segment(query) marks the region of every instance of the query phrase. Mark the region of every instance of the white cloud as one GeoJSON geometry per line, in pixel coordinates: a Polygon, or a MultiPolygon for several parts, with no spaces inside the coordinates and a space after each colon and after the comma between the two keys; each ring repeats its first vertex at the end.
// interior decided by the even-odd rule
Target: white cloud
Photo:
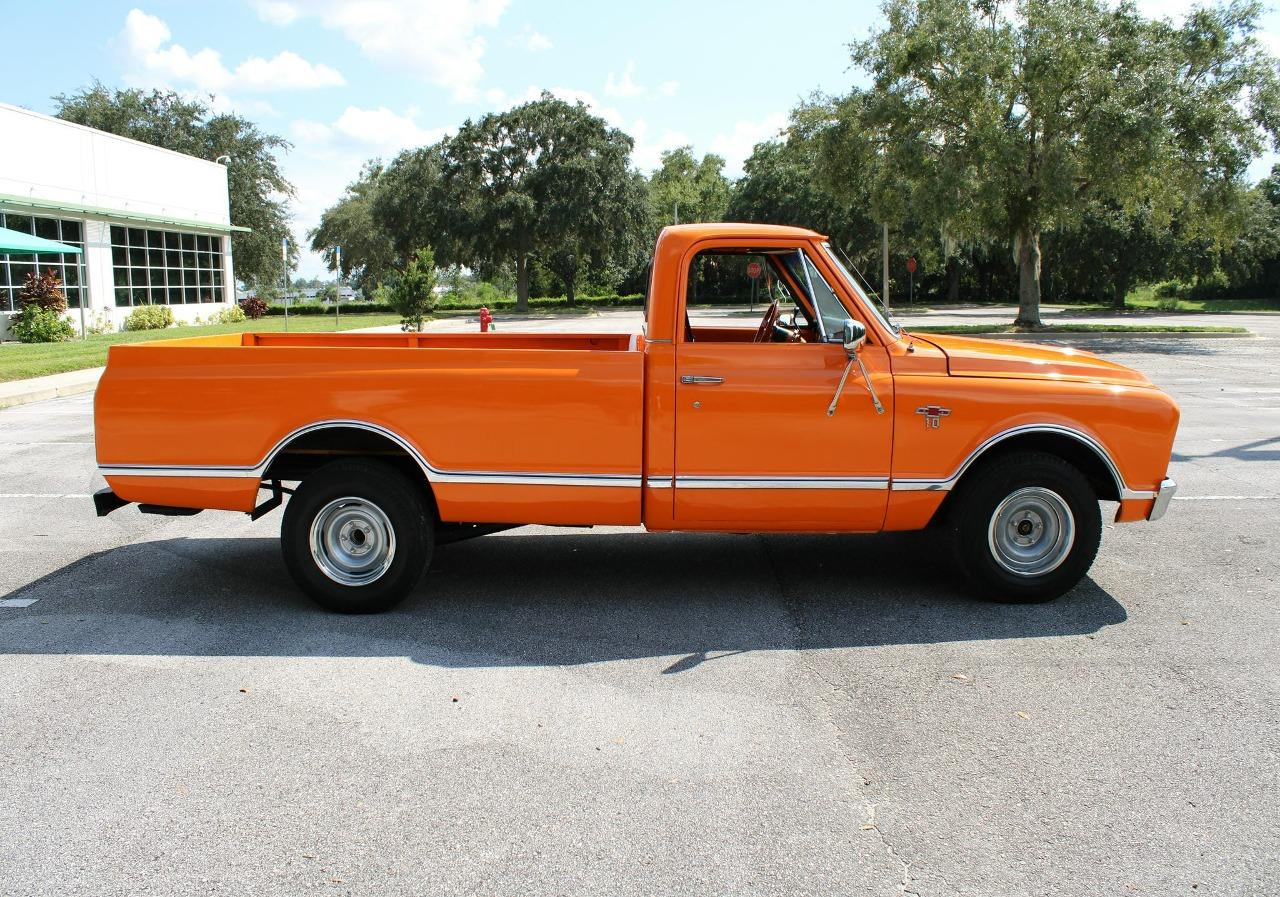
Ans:
{"type": "Polygon", "coordinates": [[[291,24],[299,18],[300,12],[294,3],[286,2],[282,0],[261,0],[255,4],[259,17],[263,20],[272,24],[283,26],[291,24]]]}
{"type": "Polygon", "coordinates": [[[509,0],[299,0],[253,0],[259,15],[270,20],[316,18],[324,27],[340,32],[369,58],[387,67],[409,71],[423,80],[449,90],[457,100],[470,101],[479,96],[486,42],[480,31],[497,26],[509,0]]]}
{"type": "Polygon", "coordinates": [[[507,42],[512,46],[522,46],[531,52],[540,52],[547,51],[553,48],[553,42],[544,35],[534,29],[530,25],[526,25],[520,33],[507,42]]]}
{"type": "Polygon", "coordinates": [[[393,151],[424,146],[437,142],[445,134],[445,129],[423,129],[409,117],[399,115],[387,108],[365,109],[349,105],[333,125],[334,131],[352,141],[393,151]]]}
{"type": "Polygon", "coordinates": [[[679,82],[675,80],[669,80],[661,83],[657,89],[659,93],[665,96],[672,96],[679,90],[679,82]]]}
{"type": "Polygon", "coordinates": [[[726,159],[725,173],[728,177],[735,178],[741,176],[743,164],[757,143],[776,138],[788,123],[788,116],[784,113],[775,113],[757,121],[740,120],[735,123],[731,132],[717,134],[710,143],[710,151],[722,156],[726,159]]]}
{"type": "Polygon", "coordinates": [[[171,42],[172,33],[164,21],[134,8],[128,14],[120,36],[133,69],[126,78],[134,83],[189,86],[201,91],[220,92],[231,90],[263,91],[308,89],[341,85],[346,82],[339,72],[324,64],[314,64],[289,51],[284,51],[269,59],[250,57],[231,70],[222,61],[220,53],[210,48],[204,48],[193,53],[181,45],[171,42]]]}
{"type": "Polygon", "coordinates": [[[647,89],[634,81],[635,64],[633,60],[627,63],[621,78],[617,78],[613,72],[609,73],[604,89],[605,95],[628,98],[643,95],[647,89]]]}
{"type": "Polygon", "coordinates": [[[649,139],[648,123],[642,119],[637,119],[631,125],[629,132],[635,140],[635,148],[632,155],[634,167],[647,174],[658,168],[661,163],[661,155],[664,151],[691,144],[692,140],[686,133],[675,130],[667,130],[653,139],[649,139]]]}
{"type": "Polygon", "coordinates": [[[296,120],[291,123],[291,134],[300,147],[312,154],[331,158],[350,153],[358,162],[372,155],[392,156],[402,150],[430,145],[440,140],[447,133],[445,128],[429,129],[421,127],[414,119],[413,114],[401,115],[386,107],[366,108],[347,106],[340,116],[330,124],[304,119],[296,120]]]}

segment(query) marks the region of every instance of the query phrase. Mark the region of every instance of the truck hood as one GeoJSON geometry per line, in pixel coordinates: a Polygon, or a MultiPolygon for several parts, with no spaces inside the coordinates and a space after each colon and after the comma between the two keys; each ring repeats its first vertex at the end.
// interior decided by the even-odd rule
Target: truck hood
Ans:
{"type": "Polygon", "coordinates": [[[1060,380],[1101,383],[1139,387],[1154,386],[1144,375],[1134,370],[1079,349],[1000,340],[987,340],[940,334],[912,334],[910,338],[931,343],[946,355],[949,373],[954,376],[1060,380]]]}

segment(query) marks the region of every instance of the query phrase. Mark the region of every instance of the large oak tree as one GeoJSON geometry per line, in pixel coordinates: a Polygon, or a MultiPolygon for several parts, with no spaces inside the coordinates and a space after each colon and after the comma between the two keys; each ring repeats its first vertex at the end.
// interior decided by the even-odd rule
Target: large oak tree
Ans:
{"type": "Polygon", "coordinates": [[[1276,135],[1280,121],[1280,87],[1275,60],[1260,49],[1254,33],[1261,6],[1249,1],[1195,9],[1181,26],[1142,17],[1129,0],[1114,6],[1095,0],[887,0],[885,28],[851,47],[854,63],[872,76],[872,89],[856,91],[836,107],[847,137],[847,152],[875,181],[871,194],[881,221],[908,214],[926,217],[957,238],[1002,238],[1011,241],[1019,273],[1019,324],[1040,325],[1041,233],[1077,222],[1084,210],[1100,205],[1203,224],[1207,229],[1231,218],[1231,207],[1243,197],[1246,167],[1276,135]]]}

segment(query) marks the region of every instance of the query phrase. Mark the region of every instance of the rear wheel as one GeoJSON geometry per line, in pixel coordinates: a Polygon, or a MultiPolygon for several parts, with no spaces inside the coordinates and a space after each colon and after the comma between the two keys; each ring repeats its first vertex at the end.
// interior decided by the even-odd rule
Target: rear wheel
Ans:
{"type": "Polygon", "coordinates": [[[951,511],[952,535],[958,562],[976,596],[1002,601],[1031,602],[1050,600],[1070,590],[1083,578],[1095,558],[1101,538],[1101,516],[1096,493],[1083,473],[1054,454],[1027,452],[997,456],[964,479],[958,488],[951,511]]]}
{"type": "Polygon", "coordinates": [[[285,565],[298,586],[325,609],[345,614],[377,613],[395,606],[411,592],[429,563],[433,548],[434,525],[421,491],[394,467],[377,461],[345,459],[323,466],[302,482],[285,508],[281,537],[285,565]]]}

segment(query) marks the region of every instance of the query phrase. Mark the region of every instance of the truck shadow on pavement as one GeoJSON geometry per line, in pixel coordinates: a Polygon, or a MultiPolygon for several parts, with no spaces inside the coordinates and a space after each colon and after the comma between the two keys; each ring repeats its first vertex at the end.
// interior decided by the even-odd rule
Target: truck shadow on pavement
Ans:
{"type": "Polygon", "coordinates": [[[5,596],[39,600],[27,609],[8,611],[0,630],[0,653],[144,655],[357,657],[405,656],[426,664],[459,667],[580,664],[623,659],[677,657],[663,672],[676,675],[716,656],[743,651],[843,648],[1091,634],[1128,619],[1123,606],[1089,578],[1055,603],[1010,606],[975,600],[959,591],[943,545],[929,534],[861,536],[600,533],[523,534],[517,531],[438,548],[431,571],[404,605],[383,615],[348,617],[323,612],[297,590],[284,569],[275,538],[173,539],[135,543],[88,556],[5,596]]]}

